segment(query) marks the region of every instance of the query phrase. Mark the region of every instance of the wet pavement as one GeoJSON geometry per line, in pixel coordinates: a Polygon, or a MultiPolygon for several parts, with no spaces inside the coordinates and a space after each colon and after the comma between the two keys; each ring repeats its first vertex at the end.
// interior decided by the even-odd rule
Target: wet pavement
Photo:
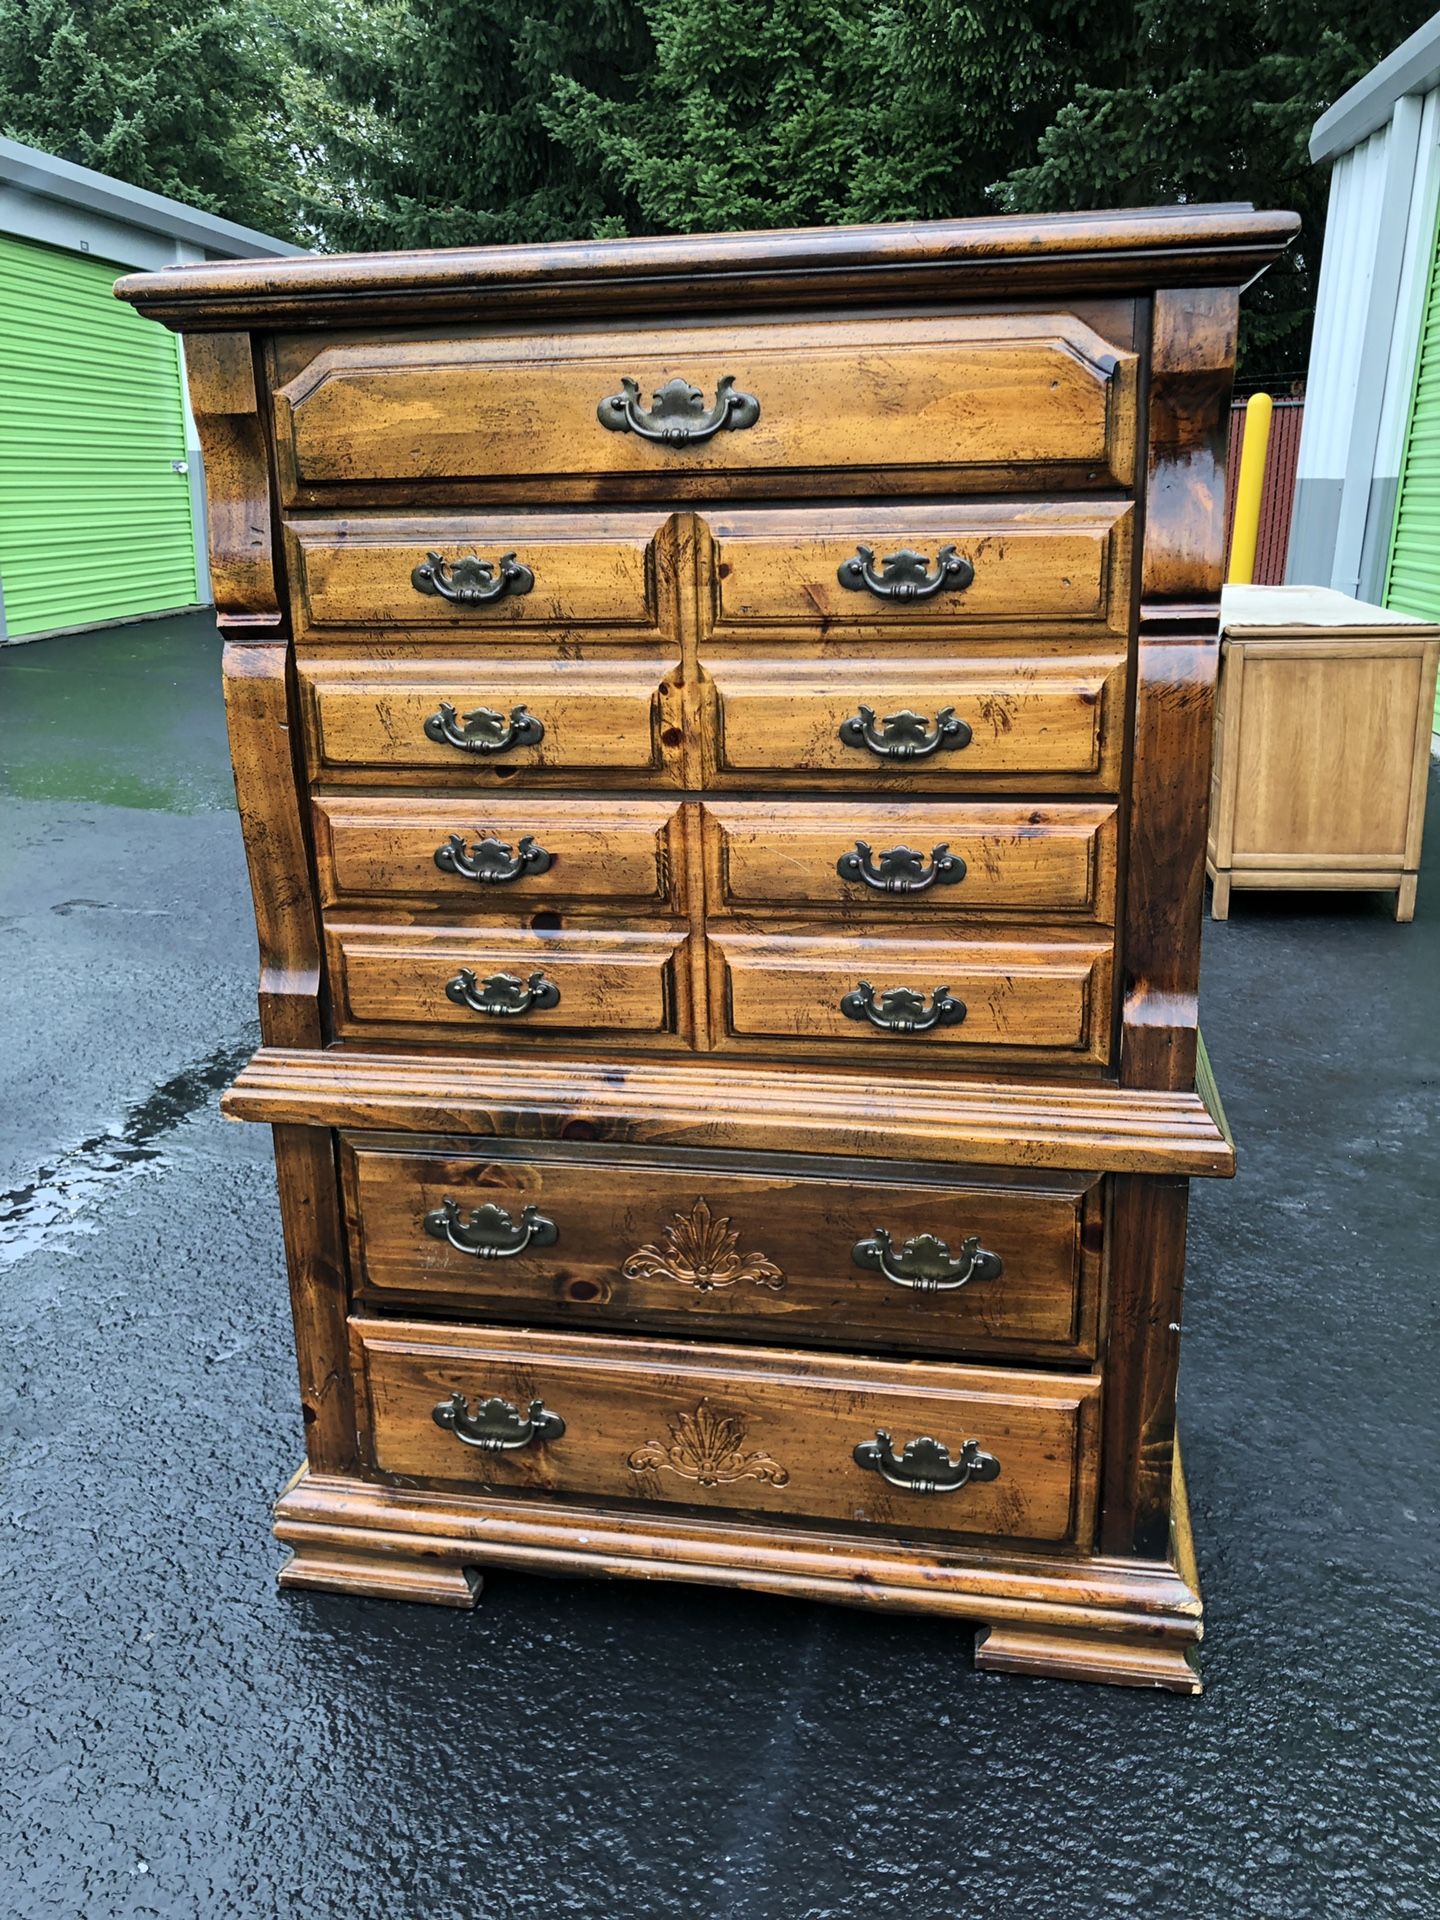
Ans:
{"type": "Polygon", "coordinates": [[[1196,1185],[1181,1413],[1208,1619],[1199,1701],[977,1674],[955,1628],[746,1595],[494,1574],[476,1614],[276,1591],[267,1506],[299,1457],[299,1424],[267,1134],[218,1119],[217,1091],[254,1041],[254,943],[223,740],[216,642],[202,616],[0,651],[0,1286],[4,1303],[1,1917],[230,1920],[879,1919],[1397,1920],[1440,1916],[1436,1782],[1437,1108],[1440,1014],[1440,807],[1435,790],[1417,923],[1397,928],[1381,896],[1236,896],[1232,921],[1207,929],[1203,1024],[1243,1157],[1238,1181],[1196,1185]]]}

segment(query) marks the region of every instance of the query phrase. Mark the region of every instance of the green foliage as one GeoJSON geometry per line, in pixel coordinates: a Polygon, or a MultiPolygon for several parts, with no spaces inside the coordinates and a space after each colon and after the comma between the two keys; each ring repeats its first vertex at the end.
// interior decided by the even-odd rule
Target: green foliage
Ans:
{"type": "Polygon", "coordinates": [[[631,75],[648,57],[643,21],[631,0],[556,0],[545,8],[519,0],[379,0],[294,0],[289,30],[294,60],[283,91],[290,128],[299,148],[303,213],[332,247],[443,246],[537,241],[586,235],[628,221],[636,211],[623,193],[615,195],[550,130],[548,109],[558,87],[568,79],[620,100],[632,91],[631,75]]]}
{"type": "Polygon", "coordinates": [[[1247,297],[1241,361],[1247,373],[1304,374],[1328,197],[1328,171],[1311,165],[1307,143],[1314,120],[1344,91],[1426,20],[1431,0],[1370,0],[1363,9],[1343,0],[1207,0],[1203,6],[1172,0],[1138,0],[1122,75],[1101,84],[1087,71],[1037,142],[1033,161],[1011,169],[996,195],[1001,204],[1018,212],[1236,199],[1296,210],[1304,223],[1297,243],[1247,297]]]}
{"type": "Polygon", "coordinates": [[[295,195],[267,118],[273,99],[273,36],[253,0],[0,0],[0,126],[6,135],[75,162],[266,231],[286,233],[295,195]]]}
{"type": "Polygon", "coordinates": [[[692,231],[1227,199],[1296,207],[1305,222],[1300,244],[1248,302],[1247,371],[1275,374],[1303,369],[1328,182],[1305,152],[1310,126],[1326,105],[1427,17],[1427,0],[1123,0],[585,0],[0,0],[0,126],[19,139],[247,223],[334,249],[492,244],[639,232],[692,231]]]}

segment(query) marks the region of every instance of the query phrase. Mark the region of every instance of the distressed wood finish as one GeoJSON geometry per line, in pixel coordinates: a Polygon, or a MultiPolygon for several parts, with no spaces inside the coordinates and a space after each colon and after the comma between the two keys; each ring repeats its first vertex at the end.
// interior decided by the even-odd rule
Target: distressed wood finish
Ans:
{"type": "MultiPolygon", "coordinates": [[[[190,267],[122,282],[120,296],[185,333],[210,476],[217,598],[230,635],[226,694],[261,943],[263,1046],[223,1101],[225,1113],[274,1125],[309,1459],[276,1508],[286,1585],[470,1606],[483,1565],[735,1585],[972,1622],[978,1668],[1191,1691],[1201,1612],[1174,1432],[1188,1179],[1233,1171],[1234,1150],[1195,1025],[1228,408],[1239,293],[1295,231],[1293,217],[1230,207],[190,267]],[[703,435],[646,435],[615,394],[644,410],[669,382],[754,396],[703,435]],[[968,1441],[1001,1463],[946,1493],[895,1485],[909,1440],[913,1472],[943,1480],[968,1441]],[[464,1444],[465,1425],[497,1394],[521,1448],[464,1444]],[[566,1421],[524,1431],[532,1399],[566,1421]]],[[[1250,830],[1221,785],[1220,835],[1250,830]]]]}
{"type": "Polygon", "coordinates": [[[1109,925],[1114,915],[1116,809],[1112,804],[1037,806],[1019,803],[853,801],[848,802],[711,800],[704,807],[707,912],[712,918],[761,910],[823,909],[833,921],[873,920],[897,931],[933,919],[961,925],[978,916],[1066,917],[1109,925]],[[885,892],[872,883],[885,874],[883,856],[901,847],[919,853],[924,892],[885,892]],[[869,881],[838,869],[859,844],[870,847],[869,881]],[[959,880],[933,882],[938,852],[964,864],[959,880]]]}
{"type": "Polygon", "coordinates": [[[374,1306],[565,1326],[578,1331],[609,1327],[792,1343],[1074,1361],[1093,1358],[1104,1225],[1101,1183],[1088,1176],[953,1178],[867,1165],[838,1183],[831,1163],[790,1161],[784,1171],[754,1172],[745,1159],[637,1160],[577,1149],[562,1157],[530,1146],[523,1160],[499,1147],[483,1157],[462,1141],[416,1143],[344,1135],[341,1156],[358,1298],[374,1306]],[[889,1236],[899,1262],[905,1242],[926,1234],[943,1240],[957,1263],[971,1235],[1002,1269],[943,1292],[903,1287],[853,1256],[879,1227],[889,1236]],[[530,1205],[555,1229],[553,1241],[500,1258],[479,1258],[428,1229],[425,1221],[452,1201],[464,1219],[483,1205],[498,1206],[517,1223],[530,1205]]]}
{"type": "Polygon", "coordinates": [[[676,674],[668,677],[658,665],[473,655],[462,658],[403,663],[300,657],[300,688],[313,778],[423,773],[429,785],[444,780],[467,785],[572,784],[577,780],[677,785],[681,779],[678,750],[685,739],[676,674]],[[446,704],[453,709],[458,726],[474,710],[486,708],[508,723],[519,706],[541,723],[544,737],[486,755],[427,736],[424,724],[446,704]]]}
{"type": "Polygon", "coordinates": [[[766,1514],[923,1534],[1007,1537],[1061,1545],[1088,1536],[1094,1502],[1094,1436],[1101,1387],[1097,1377],[910,1362],[900,1370],[873,1361],[754,1347],[699,1347],[634,1338],[618,1356],[613,1341],[574,1335],[358,1318],[351,1325],[354,1369],[363,1386],[362,1443],[374,1471],[405,1481],[578,1496],[604,1502],[766,1514]],[[854,1448],[874,1440],[877,1429],[893,1432],[896,1454],[916,1434],[935,1435],[956,1458],[969,1438],[1001,1462],[999,1476],[931,1495],[896,1486],[855,1463],[854,1448]],[[497,1396],[522,1410],[536,1398],[565,1421],[564,1435],[507,1452],[470,1448],[434,1420],[432,1411],[457,1391],[471,1404],[497,1396]]]}
{"type": "Polygon", "coordinates": [[[584,1040],[686,1038],[692,1030],[688,972],[683,962],[686,929],[631,923],[622,930],[574,926],[559,934],[501,925],[399,928],[328,920],[325,928],[337,1034],[375,1039],[414,1037],[433,1046],[534,1047],[556,1037],[584,1040]],[[447,996],[446,986],[465,968],[480,982],[503,973],[521,983],[537,972],[559,990],[559,1003],[506,1017],[477,1013],[447,996]]]}
{"type": "Polygon", "coordinates": [[[915,1062],[943,1054],[1046,1059],[1068,1056],[1103,1064],[1110,1052],[1111,944],[1031,931],[1025,941],[944,938],[933,929],[847,937],[784,928],[755,934],[716,927],[707,938],[712,962],[712,1008],[717,1046],[732,1040],[745,1048],[785,1041],[815,1058],[821,1053],[863,1051],[882,1072],[886,1061],[915,1062]],[[942,987],[964,1004],[964,1019],[909,1035],[845,1015],[841,1002],[865,980],[881,995],[893,988],[911,989],[929,1002],[942,987]]]}
{"type": "Polygon", "coordinates": [[[184,358],[190,402],[204,461],[211,585],[219,628],[228,634],[260,636],[284,630],[272,532],[270,458],[258,394],[253,345],[248,332],[198,335],[187,346],[184,358]]]}
{"type": "Polygon", "coordinates": [[[317,504],[351,490],[460,485],[477,498],[633,497],[638,491],[668,499],[728,491],[732,480],[762,480],[766,491],[829,490],[833,474],[864,466],[893,491],[932,491],[936,469],[978,487],[1126,486],[1134,473],[1136,356],[1107,342],[1073,314],[1060,311],[985,315],[677,326],[634,333],[549,332],[412,342],[381,338],[323,347],[274,393],[282,495],[288,504],[317,504]],[[756,424],[678,448],[603,427],[596,409],[629,378],[638,386],[642,408],[665,383],[683,378],[712,403],[723,378],[760,402],[756,424]]]}
{"type": "Polygon", "coordinates": [[[905,663],[884,655],[821,664],[800,659],[737,660],[712,656],[706,661],[706,777],[716,787],[798,786],[868,792],[999,790],[1118,791],[1124,719],[1124,662],[1113,657],[922,660],[905,663]],[[883,746],[885,719],[898,712],[918,713],[930,737],[942,712],[950,711],[972,731],[968,742],[914,758],[890,758],[842,739],[840,728],[869,707],[883,746]]]}
{"type": "Polygon", "coordinates": [[[433,899],[439,912],[520,914],[531,921],[555,906],[602,907],[610,911],[651,914],[685,908],[683,807],[671,800],[600,799],[579,804],[568,798],[509,795],[366,795],[340,792],[315,798],[313,809],[322,905],[352,900],[393,899],[419,902],[433,899]],[[528,837],[550,862],[540,871],[520,871],[513,879],[485,882],[467,876],[465,868],[486,871],[476,860],[476,843],[490,838],[511,849],[501,871],[523,859],[519,849],[528,837]],[[459,864],[437,865],[436,853],[460,841],[459,864]]]}
{"type": "Polygon", "coordinates": [[[666,517],[654,514],[570,515],[498,512],[289,520],[285,528],[294,592],[296,637],[346,638],[373,648],[378,631],[484,646],[496,631],[511,645],[529,640],[555,647],[575,633],[667,648],[675,625],[673,567],[657,567],[653,544],[665,533],[666,517]],[[488,604],[466,606],[416,588],[411,575],[435,551],[449,562],[472,555],[493,563],[508,553],[533,574],[533,584],[523,595],[511,592],[488,604]]]}
{"type": "Polygon", "coordinates": [[[1094,632],[1128,636],[1134,509],[1127,500],[1059,501],[1016,504],[980,502],[831,507],[822,517],[809,510],[701,511],[712,551],[706,607],[706,642],[762,642],[778,635],[819,636],[829,645],[908,642],[931,646],[948,638],[1023,631],[1049,639],[1073,630],[1081,650],[1094,632]],[[946,588],[928,599],[886,601],[868,589],[843,586],[838,571],[863,545],[873,550],[882,579],[885,556],[904,549],[923,552],[933,572],[937,552],[949,545],[973,568],[973,579],[961,588],[946,588]]]}

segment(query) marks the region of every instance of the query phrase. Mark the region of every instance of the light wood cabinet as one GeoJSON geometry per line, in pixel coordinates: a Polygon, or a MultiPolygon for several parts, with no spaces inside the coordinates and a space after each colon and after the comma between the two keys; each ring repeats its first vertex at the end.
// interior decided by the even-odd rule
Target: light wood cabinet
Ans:
{"type": "Polygon", "coordinates": [[[1207,857],[1214,919],[1228,918],[1231,888],[1394,891],[1397,921],[1414,918],[1440,630],[1408,615],[1365,604],[1328,588],[1227,587],[1222,600],[1222,654],[1207,857]]]}

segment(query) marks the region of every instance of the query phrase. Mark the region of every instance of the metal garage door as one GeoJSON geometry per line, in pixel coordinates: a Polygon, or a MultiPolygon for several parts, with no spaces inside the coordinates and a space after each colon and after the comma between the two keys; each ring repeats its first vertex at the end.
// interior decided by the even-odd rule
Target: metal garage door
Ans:
{"type": "Polygon", "coordinates": [[[2,633],[15,637],[192,605],[198,598],[189,481],[171,465],[187,456],[177,341],[112,297],[111,286],[122,269],[82,255],[0,237],[0,587],[4,597],[2,633]]]}
{"type": "MultiPolygon", "coordinates": [[[[1425,294],[1414,387],[1401,460],[1395,518],[1388,562],[1384,601],[1387,606],[1440,622],[1440,234],[1437,230],[1425,294]]],[[[1440,701],[1437,697],[1436,724],[1440,727],[1440,701]]]]}

